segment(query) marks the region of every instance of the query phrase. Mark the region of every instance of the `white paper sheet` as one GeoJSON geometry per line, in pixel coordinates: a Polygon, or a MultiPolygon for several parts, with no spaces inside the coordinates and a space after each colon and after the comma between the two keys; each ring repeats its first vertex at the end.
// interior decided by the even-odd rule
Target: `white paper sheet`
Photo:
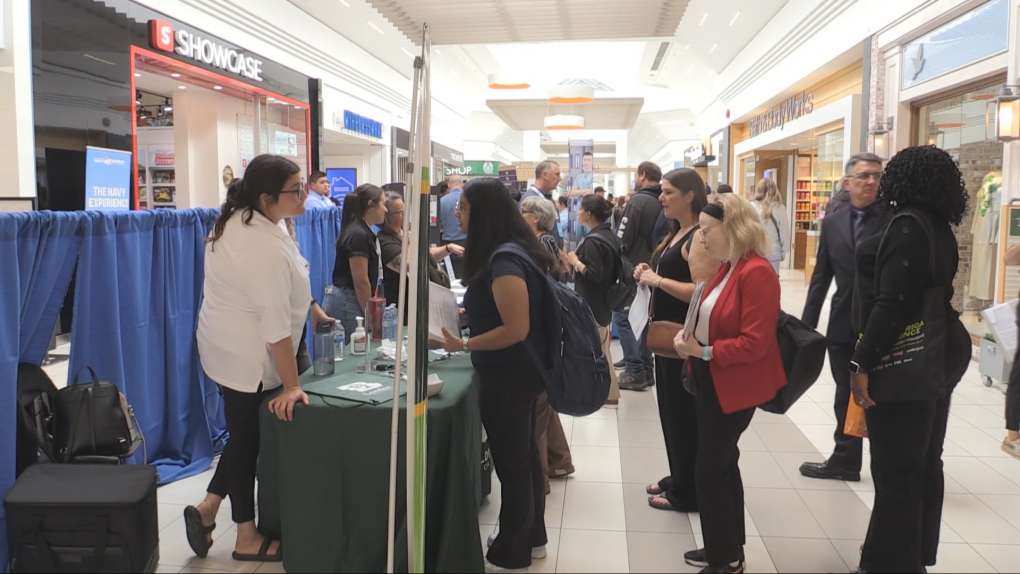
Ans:
{"type": "Polygon", "coordinates": [[[1015,299],[980,311],[986,323],[992,331],[997,341],[1007,353],[1007,357],[1011,357],[1016,353],[1018,342],[1018,335],[1016,319],[1018,300],[1015,299]]]}
{"type": "Polygon", "coordinates": [[[429,295],[429,335],[431,339],[444,341],[445,337],[442,331],[444,327],[451,333],[455,334],[460,333],[459,314],[457,298],[453,291],[431,281],[429,295]]]}
{"type": "Polygon", "coordinates": [[[649,288],[645,286],[639,286],[634,300],[631,305],[628,317],[631,327],[635,337],[641,337],[648,323],[651,292],[649,288]]]}

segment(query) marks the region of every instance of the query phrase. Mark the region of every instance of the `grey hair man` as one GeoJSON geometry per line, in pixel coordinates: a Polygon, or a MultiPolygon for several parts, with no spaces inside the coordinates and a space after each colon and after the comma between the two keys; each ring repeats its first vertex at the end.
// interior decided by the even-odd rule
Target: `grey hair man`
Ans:
{"type": "MultiPolygon", "coordinates": [[[[839,189],[833,189],[834,193],[826,208],[825,215],[828,216],[837,211],[849,206],[851,202],[850,181],[853,177],[855,171],[861,163],[869,166],[867,171],[876,168],[879,173],[882,169],[883,161],[879,156],[872,153],[861,153],[853,156],[846,163],[843,179],[839,183],[839,189]]],[[[869,182],[863,182],[863,192],[870,192],[873,197],[877,194],[878,183],[875,179],[873,185],[869,182]]]]}

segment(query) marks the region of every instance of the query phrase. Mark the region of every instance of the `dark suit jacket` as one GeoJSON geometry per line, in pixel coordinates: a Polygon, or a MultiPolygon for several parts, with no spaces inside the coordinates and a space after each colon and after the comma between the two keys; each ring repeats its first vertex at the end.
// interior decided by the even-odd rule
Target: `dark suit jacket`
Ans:
{"type": "MultiPolygon", "coordinates": [[[[858,340],[851,323],[853,308],[855,277],[855,248],[852,232],[853,209],[845,208],[828,215],[823,221],[817,249],[816,263],[802,317],[803,321],[813,328],[817,328],[821,311],[833,279],[836,283],[836,291],[832,298],[827,336],[832,344],[853,344],[858,340]]],[[[864,236],[869,236],[876,231],[878,217],[872,217],[859,232],[864,236]]]]}

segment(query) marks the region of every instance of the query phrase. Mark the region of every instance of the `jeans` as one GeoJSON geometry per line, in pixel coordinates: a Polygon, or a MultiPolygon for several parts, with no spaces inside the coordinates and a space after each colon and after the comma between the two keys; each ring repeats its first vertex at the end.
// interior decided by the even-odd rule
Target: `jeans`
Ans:
{"type": "Polygon", "coordinates": [[[636,338],[630,325],[628,313],[613,312],[613,318],[623,352],[627,373],[638,374],[644,371],[648,371],[654,368],[652,353],[648,349],[645,343],[646,331],[641,334],[640,341],[636,338]]]}
{"type": "Polygon", "coordinates": [[[339,320],[344,328],[346,341],[348,345],[357,327],[357,317],[364,317],[365,310],[360,308],[357,295],[354,289],[343,287],[334,287],[336,295],[332,297],[324,296],[321,307],[328,316],[339,320]]]}

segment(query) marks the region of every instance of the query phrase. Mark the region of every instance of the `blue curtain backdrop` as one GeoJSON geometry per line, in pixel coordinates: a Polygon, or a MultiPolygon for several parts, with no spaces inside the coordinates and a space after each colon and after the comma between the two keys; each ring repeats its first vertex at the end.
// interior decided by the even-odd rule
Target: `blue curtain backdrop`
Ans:
{"type": "MultiPolygon", "coordinates": [[[[68,286],[82,239],[78,234],[78,218],[71,214],[45,212],[30,214],[0,214],[0,352],[0,435],[7,439],[0,442],[0,493],[5,493],[13,485],[15,472],[16,396],[17,366],[19,362],[40,363],[46,352],[60,306],[68,286]]],[[[8,553],[5,511],[0,505],[0,571],[7,571],[8,553]]]]}
{"type": "MultiPolygon", "coordinates": [[[[151,212],[81,212],[83,240],[76,284],[70,370],[72,374],[85,365],[93,366],[100,377],[118,385],[134,408],[145,437],[149,463],[158,469],[161,484],[206,471],[214,456],[212,439],[223,430],[220,399],[214,384],[203,376],[194,341],[203,283],[204,239],[217,210],[159,210],[151,212]]],[[[141,452],[133,462],[141,462],[141,452]]]]}
{"type": "MultiPolygon", "coordinates": [[[[307,209],[304,215],[294,219],[295,234],[301,254],[309,262],[312,296],[322,301],[325,287],[331,284],[336,255],[335,244],[341,227],[342,211],[339,207],[329,208],[307,209]]],[[[306,344],[312,350],[313,329],[308,329],[306,336],[306,344]]]]}

